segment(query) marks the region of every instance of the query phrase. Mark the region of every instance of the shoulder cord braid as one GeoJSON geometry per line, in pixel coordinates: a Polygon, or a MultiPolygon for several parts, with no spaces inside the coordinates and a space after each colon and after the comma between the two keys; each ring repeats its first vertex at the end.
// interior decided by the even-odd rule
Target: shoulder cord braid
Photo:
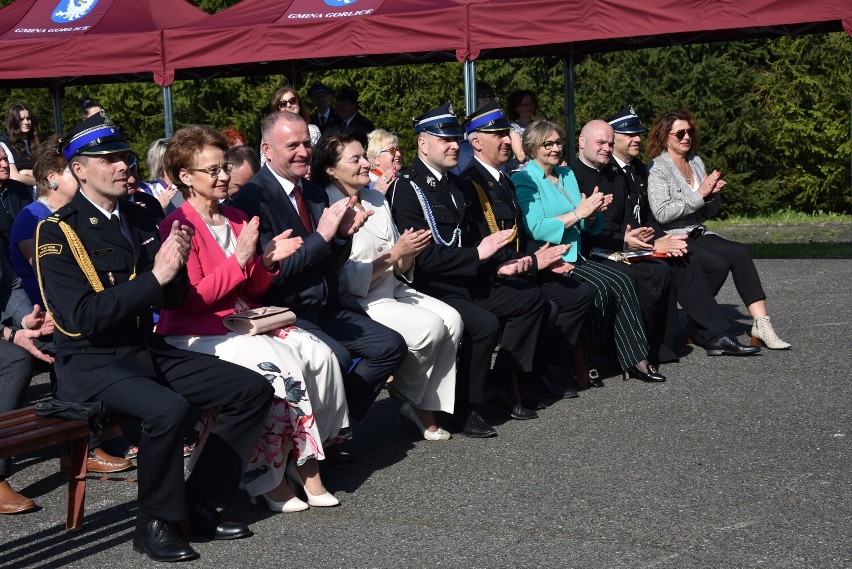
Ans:
{"type": "MultiPolygon", "coordinates": [[[[46,311],[50,314],[56,328],[68,337],[78,337],[82,334],[69,332],[61,327],[51,312],[44,289],[42,272],[40,266],[40,257],[38,253],[39,234],[43,223],[47,221],[57,223],[65,235],[70,249],[74,257],[93,290],[97,293],[103,292],[104,287],[93,265],[89,256],[77,234],[67,223],[50,218],[39,223],[36,230],[36,250],[35,255],[36,269],[41,296],[44,301],[46,311]]],[[[131,281],[135,276],[135,268],[130,277],[131,281]]]]}
{"type": "Polygon", "coordinates": [[[411,186],[415,192],[433,236],[435,242],[444,247],[455,247],[460,246],[460,237],[461,231],[458,226],[453,231],[453,239],[448,243],[442,238],[436,227],[436,223],[433,216],[431,208],[422,190],[411,180],[409,180],[411,186]]]}
{"type": "MultiPolygon", "coordinates": [[[[473,180],[468,180],[474,187],[478,196],[490,233],[496,233],[499,229],[493,211],[491,204],[483,188],[478,183],[473,180]]],[[[520,243],[517,239],[517,223],[515,223],[512,228],[512,233],[509,239],[509,243],[515,240],[515,247],[519,252],[520,243]]]]}

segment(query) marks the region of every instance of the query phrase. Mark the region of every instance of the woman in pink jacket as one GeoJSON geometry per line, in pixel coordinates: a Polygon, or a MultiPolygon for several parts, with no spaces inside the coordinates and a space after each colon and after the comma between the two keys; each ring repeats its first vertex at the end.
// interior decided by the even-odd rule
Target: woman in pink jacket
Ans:
{"type": "MultiPolygon", "coordinates": [[[[339,503],[325,488],[320,478],[317,461],[324,458],[323,445],[338,443],[351,434],[340,368],[330,348],[308,332],[291,325],[255,336],[237,334],[225,328],[222,318],[258,305],[251,301],[266,291],[278,270],[278,263],[301,247],[301,238],[291,238],[288,230],[271,241],[261,254],[256,254],[259,222],[256,217],[250,220],[239,210],[218,203],[226,197],[232,165],[224,161],[227,144],[221,134],[209,127],[190,125],[177,131],[168,146],[164,158],[166,172],[183,194],[185,202],[162,222],[159,231],[167,233],[174,219],[194,229],[187,267],[191,287],[180,309],[162,311],[157,329],[174,346],[219,357],[261,373],[275,386],[276,397],[244,475],[243,486],[255,501],[259,495],[271,510],[285,512],[305,510],[308,506],[333,506],[339,503]],[[306,491],[307,504],[295,496],[285,481],[288,476],[306,491]]],[[[202,421],[200,447],[216,416],[206,415],[202,421]]]]}

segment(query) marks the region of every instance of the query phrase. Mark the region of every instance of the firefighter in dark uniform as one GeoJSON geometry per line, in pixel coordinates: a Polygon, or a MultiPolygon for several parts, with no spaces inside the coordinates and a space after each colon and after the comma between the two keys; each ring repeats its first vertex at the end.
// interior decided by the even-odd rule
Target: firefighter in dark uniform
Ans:
{"type": "Polygon", "coordinates": [[[578,391],[567,387],[572,355],[577,338],[592,302],[593,290],[588,284],[570,278],[571,266],[560,258],[568,246],[562,245],[540,248],[529,239],[524,230],[514,185],[502,168],[508,162],[511,146],[510,123],[496,102],[492,101],[484,104],[466,118],[463,126],[474,153],[474,158],[461,176],[474,187],[475,195],[470,207],[471,217],[481,238],[502,229],[514,229],[517,237],[495,254],[494,259],[510,260],[522,256],[531,256],[534,262],[527,279],[539,286],[550,302],[550,330],[538,349],[536,377],[547,395],[555,398],[576,397],[578,391]]]}
{"type": "MultiPolygon", "coordinates": [[[[482,418],[481,409],[489,397],[489,371],[492,353],[499,340],[500,347],[494,367],[498,373],[528,373],[532,371],[536,345],[546,319],[546,300],[537,287],[514,275],[526,273],[533,265],[530,256],[495,263],[491,257],[511,239],[513,231],[509,229],[496,232],[480,240],[475,229],[471,230],[467,206],[474,193],[466,182],[449,171],[458,162],[460,126],[450,104],[445,104],[413,119],[418,145],[418,155],[410,168],[403,172],[391,188],[391,211],[398,228],[429,229],[433,236],[432,243],[419,255],[415,265],[413,285],[419,290],[449,304],[461,314],[464,324],[464,333],[459,353],[455,415],[464,421],[463,434],[472,437],[496,436],[496,431],[482,418]]],[[[516,405],[510,411],[515,418],[531,418],[522,415],[516,405]]]]}
{"type": "Polygon", "coordinates": [[[218,359],[176,349],[153,331],[152,309],[177,307],[183,300],[188,282],[185,266],[190,244],[191,229],[175,223],[168,238],[161,245],[156,224],[146,209],[126,200],[127,158],[130,149],[115,126],[100,113],[75,126],[61,141],[62,151],[81,186],[73,200],[39,225],[36,236],[36,264],[42,292],[55,323],[55,361],[59,397],[72,402],[102,402],[118,414],[140,419],[142,428],[138,461],[139,512],[133,539],[133,549],[158,561],[190,560],[198,555],[176,531],[176,522],[189,517],[194,536],[215,539],[234,539],[252,535],[246,524],[223,521],[209,499],[226,505],[237,491],[244,468],[272,399],[273,388],[258,374],[218,359]],[[189,478],[184,482],[182,436],[190,407],[222,410],[189,478]]]}

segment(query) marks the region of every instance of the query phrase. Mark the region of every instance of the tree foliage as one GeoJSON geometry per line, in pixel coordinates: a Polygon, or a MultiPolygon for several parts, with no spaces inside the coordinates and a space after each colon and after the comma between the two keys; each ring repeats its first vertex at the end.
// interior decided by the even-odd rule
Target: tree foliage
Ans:
{"type": "MultiPolygon", "coordinates": [[[[844,32],[769,40],[717,43],[625,51],[585,56],[575,66],[575,125],[578,130],[589,119],[604,117],[632,103],[647,127],[657,115],[674,108],[687,108],[698,117],[701,136],[700,154],[709,168],[721,168],[726,181],[724,214],[749,215],[785,209],[850,211],[850,86],[852,82],[852,41],[844,32]]],[[[297,78],[304,103],[308,104],[307,86],[319,79],[334,89],[351,87],[359,91],[362,111],[379,126],[398,133],[406,162],[413,157],[415,145],[411,117],[450,100],[461,117],[464,113],[462,65],[450,63],[308,72],[297,78]]],[[[172,87],[175,127],[191,123],[206,123],[218,128],[235,126],[254,144],[271,93],[289,80],[279,75],[207,80],[176,81],[172,87]]],[[[129,137],[134,150],[143,158],[150,142],[164,135],[162,89],[150,83],[67,86],[60,104],[65,131],[79,119],[79,100],[86,94],[99,101],[129,137]]],[[[503,100],[514,89],[531,89],[539,95],[539,115],[561,121],[564,114],[564,65],[559,57],[478,61],[477,78],[488,82],[503,100]]],[[[7,89],[0,98],[0,106],[25,101],[33,110],[43,134],[53,133],[51,98],[47,89],[7,89]]],[[[237,0],[194,0],[195,4],[210,14],[228,7],[237,0]]],[[[11,0],[0,0],[1,7],[11,0]]]]}

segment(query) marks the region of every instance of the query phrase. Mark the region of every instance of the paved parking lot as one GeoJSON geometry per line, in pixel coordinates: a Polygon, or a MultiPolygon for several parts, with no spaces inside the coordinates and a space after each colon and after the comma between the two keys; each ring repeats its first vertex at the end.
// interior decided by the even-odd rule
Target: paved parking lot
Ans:
{"type": "MultiPolygon", "coordinates": [[[[277,515],[251,506],[243,493],[232,516],[251,522],[256,537],[247,540],[194,544],[201,554],[196,567],[389,567],[561,567],[580,568],[852,567],[852,386],[852,293],[852,260],[757,260],[776,331],[795,347],[788,352],[767,352],[753,358],[711,358],[687,347],[680,363],[663,366],[669,382],[655,385],[609,377],[604,388],[582,392],[581,398],[559,402],[540,412],[540,419],[524,422],[499,420],[497,439],[473,440],[458,436],[447,442],[419,441],[409,423],[397,424],[398,402],[382,397],[363,423],[355,426],[354,465],[323,464],[323,479],[343,504],[338,508],[277,515]]],[[[89,483],[83,532],[64,532],[66,481],[57,471],[57,448],[21,457],[12,483],[42,507],[31,514],[0,517],[0,567],[125,568],[155,565],[131,550],[131,533],[135,512],[133,472],[89,483]]],[[[719,296],[744,341],[750,323],[730,281],[719,296]]],[[[35,385],[32,395],[44,394],[43,386],[35,385]]]]}

